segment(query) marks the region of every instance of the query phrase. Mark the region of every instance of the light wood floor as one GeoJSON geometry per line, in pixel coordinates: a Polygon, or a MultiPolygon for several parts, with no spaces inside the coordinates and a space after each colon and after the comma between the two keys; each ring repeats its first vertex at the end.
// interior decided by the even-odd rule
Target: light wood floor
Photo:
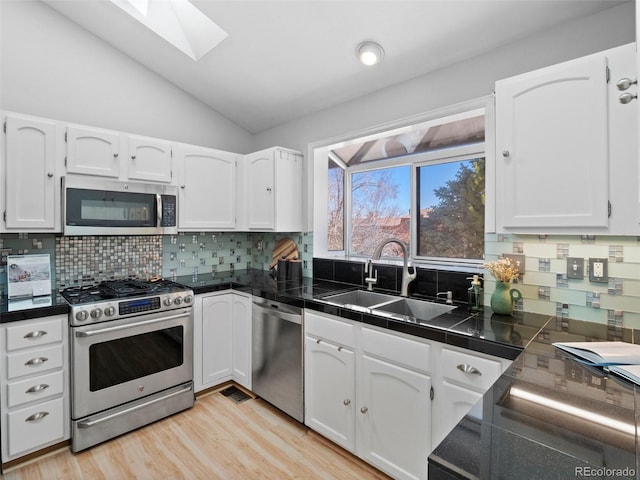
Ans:
{"type": "Polygon", "coordinates": [[[159,479],[236,479],[240,480],[267,479],[337,479],[389,479],[385,475],[281,413],[260,399],[252,399],[239,403],[217,392],[197,400],[193,408],[77,454],[65,449],[27,465],[18,467],[2,476],[4,480],[27,480],[80,479],[84,480],[159,479]]]}

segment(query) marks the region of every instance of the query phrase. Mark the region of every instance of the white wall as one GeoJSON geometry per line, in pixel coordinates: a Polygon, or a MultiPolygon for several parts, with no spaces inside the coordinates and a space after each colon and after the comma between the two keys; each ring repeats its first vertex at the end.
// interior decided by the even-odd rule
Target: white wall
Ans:
{"type": "Polygon", "coordinates": [[[253,136],[215,111],[134,61],[40,2],[29,0],[0,0],[0,109],[118,130],[243,153],[252,151],[253,136]]]}
{"type": "Polygon", "coordinates": [[[635,41],[634,4],[630,2],[619,6],[608,9],[598,14],[574,21],[561,27],[549,30],[540,35],[507,45],[481,56],[379,91],[257,134],[255,138],[256,150],[272,145],[281,145],[306,152],[307,144],[367,129],[396,120],[487,95],[493,91],[495,80],[635,41]]]}

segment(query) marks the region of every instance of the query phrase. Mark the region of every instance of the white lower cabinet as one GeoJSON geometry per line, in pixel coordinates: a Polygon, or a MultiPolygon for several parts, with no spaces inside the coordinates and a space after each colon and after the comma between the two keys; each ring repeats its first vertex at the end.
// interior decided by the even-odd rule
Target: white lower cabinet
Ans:
{"type": "Polygon", "coordinates": [[[355,411],[355,358],[353,349],[345,348],[325,340],[309,336],[305,336],[305,423],[311,428],[342,447],[351,451],[355,451],[355,423],[354,419],[355,411]]]}
{"type": "Polygon", "coordinates": [[[418,479],[427,477],[427,459],[430,452],[431,424],[430,378],[427,372],[430,364],[428,343],[407,338],[401,335],[366,326],[326,314],[305,310],[305,422],[308,426],[397,479],[418,479]]]}
{"type": "Polygon", "coordinates": [[[437,356],[440,367],[434,381],[434,393],[433,449],[441,442],[465,415],[469,414],[479,419],[482,419],[482,405],[480,401],[485,393],[511,363],[511,361],[496,357],[435,342],[433,354],[437,356]]]}
{"type": "Polygon", "coordinates": [[[197,295],[194,304],[194,387],[196,392],[219,384],[232,379],[250,390],[251,386],[251,363],[250,356],[251,334],[251,296],[226,291],[209,294],[197,295]]]}
{"type": "Polygon", "coordinates": [[[6,367],[0,370],[0,409],[2,413],[0,423],[2,462],[5,463],[70,438],[69,355],[67,329],[67,315],[57,315],[44,319],[28,320],[4,324],[0,328],[0,349],[1,363],[6,367]]]}

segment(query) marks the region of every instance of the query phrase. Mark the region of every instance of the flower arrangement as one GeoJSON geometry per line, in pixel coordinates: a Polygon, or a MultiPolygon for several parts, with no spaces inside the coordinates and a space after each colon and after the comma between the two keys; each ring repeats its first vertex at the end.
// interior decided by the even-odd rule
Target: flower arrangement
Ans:
{"type": "Polygon", "coordinates": [[[484,268],[492,274],[497,281],[510,283],[512,280],[518,278],[520,273],[518,267],[508,258],[499,258],[497,261],[485,263],[484,268]]]}

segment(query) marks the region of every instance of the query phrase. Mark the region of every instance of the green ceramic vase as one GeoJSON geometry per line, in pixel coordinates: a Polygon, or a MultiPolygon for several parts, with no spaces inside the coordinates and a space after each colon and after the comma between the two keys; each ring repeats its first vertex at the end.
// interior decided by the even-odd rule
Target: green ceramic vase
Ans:
{"type": "Polygon", "coordinates": [[[502,315],[511,315],[513,311],[513,306],[514,302],[522,298],[521,292],[516,289],[511,289],[509,283],[498,281],[496,284],[495,289],[490,300],[490,306],[494,313],[502,315]]]}

